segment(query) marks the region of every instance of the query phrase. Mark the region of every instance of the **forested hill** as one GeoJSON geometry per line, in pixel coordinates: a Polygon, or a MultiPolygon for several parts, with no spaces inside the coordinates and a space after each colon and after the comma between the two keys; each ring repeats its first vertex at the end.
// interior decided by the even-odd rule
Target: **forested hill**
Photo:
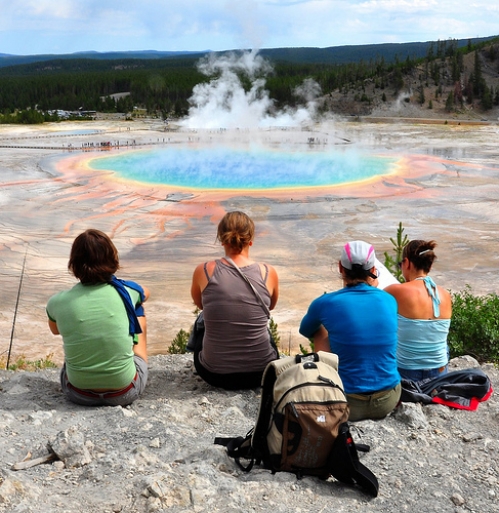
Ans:
{"type": "MultiPolygon", "coordinates": [[[[396,60],[402,61],[408,58],[412,60],[426,57],[430,46],[440,44],[434,41],[427,42],[392,43],[361,45],[351,45],[323,48],[289,48],[263,49],[258,53],[272,60],[299,63],[348,64],[362,61],[367,62],[382,59],[387,63],[392,63],[396,60]]],[[[492,40],[498,36],[491,37],[453,40],[457,48],[473,45],[492,40]]]]}
{"type": "MultiPolygon", "coordinates": [[[[342,64],[382,59],[389,63],[399,60],[422,58],[426,55],[430,46],[439,43],[429,41],[427,42],[391,43],[360,45],[350,45],[322,48],[305,47],[297,48],[287,48],[261,49],[258,53],[272,60],[295,63],[332,64],[342,64]]],[[[47,61],[73,61],[81,59],[89,59],[93,61],[136,60],[155,60],[174,59],[190,57],[197,58],[209,52],[208,50],[196,52],[181,51],[179,52],[150,50],[148,51],[107,52],[83,52],[68,54],[54,55],[48,54],[20,56],[0,53],[0,68],[47,61]]],[[[487,41],[498,36],[489,37],[454,40],[458,48],[487,41]]],[[[96,69],[102,69],[98,62],[95,62],[96,69]]]]}
{"type": "MultiPolygon", "coordinates": [[[[494,115],[499,106],[499,36],[471,40],[446,40],[437,42],[355,46],[321,49],[308,48],[261,50],[260,54],[272,64],[272,73],[263,72],[265,90],[271,100],[271,109],[278,110],[299,105],[302,99],[295,94],[307,79],[321,92],[317,100],[318,114],[333,112],[345,115],[369,115],[375,111],[386,110],[403,99],[405,107],[412,106],[446,114],[468,112],[494,115]],[[321,61],[329,51],[330,63],[321,61]]],[[[195,65],[203,54],[182,53],[159,57],[157,52],[149,52],[149,59],[125,52],[122,58],[104,59],[77,54],[0,68],[0,123],[36,123],[45,121],[57,121],[60,117],[90,115],[94,112],[120,114],[129,119],[139,115],[160,116],[166,119],[187,116],[194,87],[213,78],[203,74],[195,65]]],[[[246,90],[252,87],[251,77],[242,77],[241,84],[246,90]]]]}
{"type": "Polygon", "coordinates": [[[132,59],[145,60],[155,60],[191,56],[199,58],[200,56],[204,55],[209,51],[191,52],[155,51],[151,50],[149,51],[106,52],[81,52],[69,54],[50,54],[28,55],[13,55],[0,53],[0,68],[50,61],[56,60],[59,61],[73,61],[82,59],[85,60],[90,59],[98,64],[98,61],[107,61],[132,59]]]}

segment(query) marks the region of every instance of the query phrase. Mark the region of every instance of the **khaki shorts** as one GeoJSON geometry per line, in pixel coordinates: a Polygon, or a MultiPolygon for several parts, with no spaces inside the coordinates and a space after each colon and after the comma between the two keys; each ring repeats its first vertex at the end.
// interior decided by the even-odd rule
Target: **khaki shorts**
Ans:
{"type": "Polygon", "coordinates": [[[350,413],[349,420],[353,421],[369,419],[379,419],[383,418],[395,408],[400,401],[401,391],[400,382],[397,386],[389,390],[377,392],[370,394],[346,394],[347,400],[350,407],[350,413]]]}

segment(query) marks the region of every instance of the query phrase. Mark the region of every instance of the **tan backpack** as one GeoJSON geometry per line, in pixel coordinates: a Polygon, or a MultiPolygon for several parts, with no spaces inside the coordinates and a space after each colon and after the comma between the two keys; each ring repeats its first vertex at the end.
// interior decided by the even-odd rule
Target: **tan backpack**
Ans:
{"type": "Polygon", "coordinates": [[[376,496],[378,491],[378,480],[358,459],[357,449],[369,450],[368,446],[355,446],[348,427],[349,408],[338,371],[338,358],[335,354],[320,352],[287,357],[268,363],[262,379],[262,396],[256,425],[245,438],[217,438],[215,442],[226,446],[229,454],[243,470],[250,471],[254,463],[262,464],[273,472],[284,471],[295,473],[298,477],[310,475],[326,479],[332,475],[342,482],[361,485],[371,495],[376,496]],[[249,460],[247,465],[241,464],[241,459],[249,460]]]}

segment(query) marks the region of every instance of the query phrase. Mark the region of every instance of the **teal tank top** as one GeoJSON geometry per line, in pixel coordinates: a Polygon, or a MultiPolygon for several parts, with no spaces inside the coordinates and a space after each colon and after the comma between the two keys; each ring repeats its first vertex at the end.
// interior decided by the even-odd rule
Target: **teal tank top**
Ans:
{"type": "MultiPolygon", "coordinates": [[[[448,353],[447,338],[450,326],[451,319],[409,319],[398,314],[398,335],[397,358],[398,367],[402,369],[417,370],[423,370],[444,367],[448,362],[448,353]]],[[[434,317],[440,317],[440,299],[437,286],[430,276],[416,279],[424,281],[428,293],[432,300],[434,317]]]]}

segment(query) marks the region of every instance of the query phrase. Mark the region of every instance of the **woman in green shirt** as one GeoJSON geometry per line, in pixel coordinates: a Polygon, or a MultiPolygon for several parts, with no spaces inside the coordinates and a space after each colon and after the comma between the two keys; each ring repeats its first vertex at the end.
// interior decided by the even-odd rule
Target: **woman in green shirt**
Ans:
{"type": "Polygon", "coordinates": [[[147,361],[146,320],[142,304],[149,296],[148,290],[131,281],[118,280],[113,274],[119,269],[118,251],[108,236],[99,230],[90,229],[77,236],[72,246],[68,268],[80,282],[68,290],[60,292],[50,298],[46,308],[51,332],[56,335],[62,335],[64,347],[65,361],[61,374],[61,385],[64,393],[72,402],[90,406],[131,404],[145,388],[148,374],[147,361]]]}

